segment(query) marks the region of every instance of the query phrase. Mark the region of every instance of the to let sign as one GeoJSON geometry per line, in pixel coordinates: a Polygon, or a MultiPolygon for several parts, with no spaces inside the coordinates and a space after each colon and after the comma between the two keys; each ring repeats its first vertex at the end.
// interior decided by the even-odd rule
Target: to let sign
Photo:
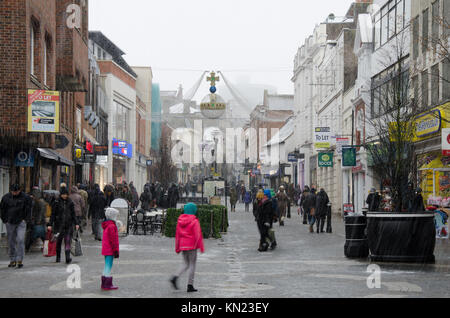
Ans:
{"type": "Polygon", "coordinates": [[[315,148],[330,148],[331,146],[331,140],[332,136],[330,127],[316,127],[314,133],[315,137],[315,141],[314,142],[315,148]]]}

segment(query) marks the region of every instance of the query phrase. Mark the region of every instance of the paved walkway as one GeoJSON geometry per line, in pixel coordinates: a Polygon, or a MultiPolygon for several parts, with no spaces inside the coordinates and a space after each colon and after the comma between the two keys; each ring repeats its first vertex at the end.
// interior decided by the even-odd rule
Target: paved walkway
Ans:
{"type": "Polygon", "coordinates": [[[341,218],[334,217],[333,234],[311,234],[294,209],[293,219],[287,219],[285,227],[275,226],[279,246],[276,250],[265,253],[257,252],[259,237],[252,213],[244,213],[244,205],[238,205],[238,212],[230,214],[230,231],[220,239],[205,240],[206,253],[199,255],[195,283],[198,293],[187,294],[185,290],[187,276],[181,277],[179,291],[172,290],[168,282],[170,275],[176,271],[181,263],[181,256],[174,253],[174,239],[158,236],[129,236],[120,240],[121,248],[120,259],[115,262],[113,269],[114,282],[120,289],[113,292],[101,292],[100,287],[100,278],[103,268],[103,258],[101,254],[101,243],[93,240],[92,235],[84,233],[83,240],[84,257],[74,258],[74,267],[54,263],[55,258],[44,258],[38,251],[26,255],[23,269],[9,269],[5,247],[0,248],[0,297],[135,297],[182,298],[188,297],[205,298],[230,298],[243,297],[247,298],[342,297],[450,297],[450,254],[449,241],[438,241],[435,253],[438,262],[433,265],[401,264],[381,264],[380,288],[369,288],[367,284],[369,262],[360,260],[350,260],[344,257],[343,247],[345,242],[344,226],[341,218]],[[81,288],[69,288],[67,281],[74,268],[80,270],[81,288]]]}

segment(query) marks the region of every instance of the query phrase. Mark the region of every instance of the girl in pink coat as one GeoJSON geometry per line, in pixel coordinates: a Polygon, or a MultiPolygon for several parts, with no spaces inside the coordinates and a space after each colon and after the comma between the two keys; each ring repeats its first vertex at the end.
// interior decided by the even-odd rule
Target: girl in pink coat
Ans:
{"type": "Polygon", "coordinates": [[[178,274],[172,277],[170,281],[175,289],[178,289],[177,284],[178,277],[186,271],[189,270],[189,277],[187,289],[187,292],[194,292],[198,291],[193,287],[197,255],[198,248],[204,254],[204,246],[202,233],[199,221],[196,216],[197,210],[197,206],[193,203],[189,203],[184,206],[184,213],[178,219],[176,231],[176,243],[175,250],[178,255],[181,251],[182,252],[184,263],[178,272],[178,274]]]}
{"type": "Polygon", "coordinates": [[[115,290],[119,287],[113,286],[112,282],[111,271],[113,264],[113,258],[119,258],[119,246],[118,229],[116,223],[119,214],[118,210],[112,208],[108,208],[105,213],[106,221],[102,223],[103,232],[102,245],[102,254],[105,258],[105,265],[103,274],[102,279],[102,284],[101,286],[102,290],[115,290]]]}

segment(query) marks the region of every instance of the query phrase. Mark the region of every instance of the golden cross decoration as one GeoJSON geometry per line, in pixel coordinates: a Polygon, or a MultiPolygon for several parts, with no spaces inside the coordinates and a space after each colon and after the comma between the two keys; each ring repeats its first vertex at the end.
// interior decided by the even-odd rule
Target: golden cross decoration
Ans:
{"type": "Polygon", "coordinates": [[[215,86],[217,80],[218,83],[220,81],[220,77],[216,76],[215,72],[213,70],[210,75],[212,76],[208,77],[207,76],[207,81],[211,83],[211,86],[215,86]]]}

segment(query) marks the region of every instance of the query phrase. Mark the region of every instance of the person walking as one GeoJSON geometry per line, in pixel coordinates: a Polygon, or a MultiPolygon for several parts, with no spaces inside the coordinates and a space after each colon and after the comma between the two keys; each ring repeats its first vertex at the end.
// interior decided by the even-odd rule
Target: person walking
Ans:
{"type": "Polygon", "coordinates": [[[278,204],[279,213],[280,221],[280,226],[284,226],[284,221],[286,217],[287,208],[289,203],[289,199],[288,196],[285,191],[285,187],[284,186],[280,186],[278,193],[277,192],[276,197],[278,204]]]}
{"type": "Polygon", "coordinates": [[[236,212],[237,195],[236,190],[233,186],[230,191],[230,200],[231,212],[236,212]]]}
{"type": "Polygon", "coordinates": [[[131,203],[131,207],[133,210],[137,208],[139,204],[139,196],[137,191],[135,187],[134,186],[133,182],[129,182],[131,183],[129,185],[132,199],[131,203]]]}
{"type": "Polygon", "coordinates": [[[71,243],[74,225],[78,231],[79,229],[79,220],[75,213],[74,203],[69,197],[69,193],[66,187],[62,187],[60,190],[60,196],[52,203],[52,213],[48,227],[48,231],[53,231],[57,239],[56,244],[56,263],[59,263],[61,258],[61,252],[62,242],[64,239],[66,264],[70,264],[72,260],[70,256],[71,248],[71,243]]]}
{"type": "Polygon", "coordinates": [[[3,196],[0,204],[1,216],[2,222],[6,225],[8,241],[10,264],[7,266],[11,268],[15,267],[22,268],[25,249],[25,236],[27,224],[31,222],[32,204],[32,198],[23,192],[18,184],[14,184],[10,186],[10,192],[3,196]]]}
{"type": "Polygon", "coordinates": [[[79,184],[78,189],[79,194],[81,195],[84,201],[84,208],[82,212],[82,221],[81,219],[82,224],[81,225],[82,227],[86,227],[87,225],[87,220],[88,202],[88,197],[87,186],[83,184],[79,184]]]}
{"type": "Polygon", "coordinates": [[[251,202],[252,204],[252,200],[251,193],[248,191],[247,191],[244,197],[245,208],[245,212],[249,212],[250,204],[251,202]]]}
{"type": "Polygon", "coordinates": [[[107,184],[104,188],[104,193],[106,201],[106,207],[110,207],[112,202],[115,200],[114,187],[111,185],[107,184]]]}
{"type": "MultiPolygon", "coordinates": [[[[85,205],[84,200],[80,194],[78,189],[76,186],[72,186],[69,197],[72,201],[74,205],[75,214],[80,221],[80,225],[83,216],[83,212],[81,212],[85,209],[85,205]]],[[[80,229],[80,233],[83,233],[83,230],[81,226],[80,229]]]]}
{"type": "Polygon", "coordinates": [[[107,206],[107,202],[104,194],[100,191],[100,187],[97,183],[94,187],[94,191],[90,197],[89,208],[89,217],[92,218],[92,231],[95,236],[95,240],[101,241],[101,224],[105,218],[105,211],[104,211],[107,206]]]}
{"type": "Polygon", "coordinates": [[[175,183],[173,183],[169,189],[168,192],[168,198],[169,208],[176,208],[177,203],[179,199],[179,192],[177,187],[175,183]]]}
{"type": "Polygon", "coordinates": [[[148,184],[144,186],[144,192],[142,193],[140,197],[141,207],[144,211],[149,211],[151,207],[152,199],[152,195],[150,187],[148,184]]]}
{"type": "Polygon", "coordinates": [[[116,222],[119,215],[119,210],[112,208],[107,208],[105,214],[106,220],[102,224],[103,231],[102,244],[102,254],[105,259],[105,264],[103,274],[101,278],[101,290],[116,290],[119,288],[113,285],[113,278],[111,275],[111,271],[113,266],[113,262],[114,258],[119,258],[119,245],[118,230],[116,222]]]}
{"type": "Polygon", "coordinates": [[[316,190],[312,187],[310,191],[307,195],[305,199],[304,205],[304,210],[307,216],[309,227],[310,233],[314,233],[314,229],[313,227],[315,223],[315,218],[316,198],[316,193],[315,195],[316,190]]]}
{"type": "Polygon", "coordinates": [[[300,197],[299,204],[303,218],[303,224],[308,224],[307,219],[306,206],[305,208],[306,199],[310,192],[310,188],[307,186],[305,186],[303,192],[300,197]]]}
{"type": "Polygon", "coordinates": [[[261,252],[266,252],[270,246],[273,250],[277,244],[275,239],[270,237],[269,232],[272,228],[275,215],[275,213],[271,199],[271,195],[270,191],[264,192],[261,190],[256,194],[256,199],[253,206],[253,213],[255,217],[255,220],[257,223],[258,230],[260,234],[260,239],[258,251],[261,252]]]}
{"type": "Polygon", "coordinates": [[[184,262],[177,274],[171,278],[170,282],[175,289],[178,289],[177,283],[178,279],[185,271],[189,270],[189,277],[188,281],[187,292],[198,292],[194,287],[194,279],[197,257],[197,250],[200,249],[201,253],[204,253],[204,246],[202,233],[200,223],[196,215],[198,208],[194,203],[189,203],[184,206],[184,213],[178,219],[176,231],[176,237],[175,250],[178,255],[182,251],[184,262]]]}
{"type": "Polygon", "coordinates": [[[33,199],[31,221],[30,226],[31,232],[30,230],[30,235],[26,241],[25,247],[27,252],[28,252],[36,239],[40,238],[44,244],[45,240],[45,228],[46,222],[47,204],[42,197],[42,193],[39,187],[34,187],[31,192],[31,198],[33,199]]]}
{"type": "Polygon", "coordinates": [[[324,231],[325,220],[327,215],[328,208],[329,198],[327,194],[323,188],[322,187],[317,195],[316,200],[315,216],[316,220],[317,233],[323,233],[324,231]]]}
{"type": "Polygon", "coordinates": [[[191,183],[192,182],[188,181],[185,186],[185,190],[184,188],[186,195],[186,197],[189,197],[189,193],[191,192],[191,183]]]}

